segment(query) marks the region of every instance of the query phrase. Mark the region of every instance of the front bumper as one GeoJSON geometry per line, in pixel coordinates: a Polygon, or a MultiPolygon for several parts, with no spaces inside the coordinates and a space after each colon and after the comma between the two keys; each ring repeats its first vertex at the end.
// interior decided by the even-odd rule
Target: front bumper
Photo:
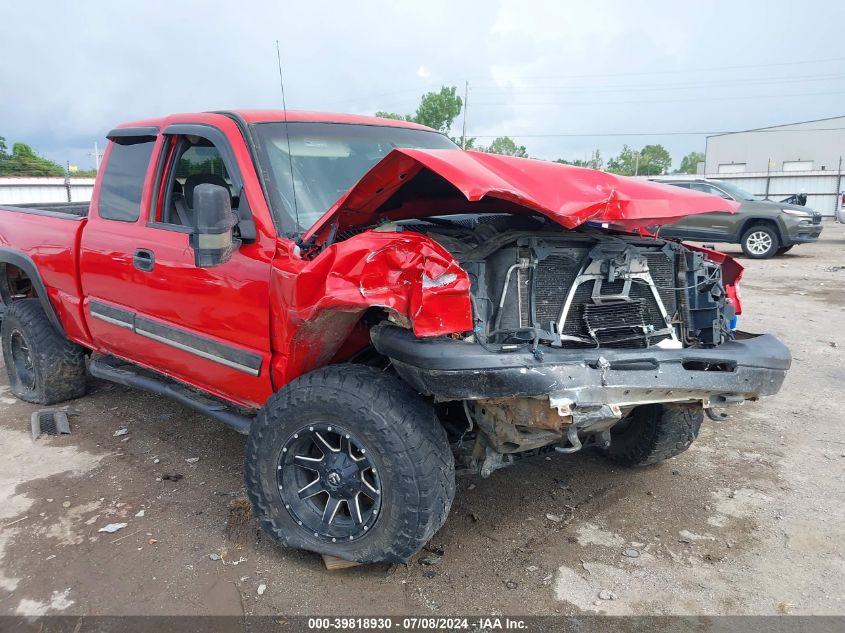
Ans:
{"type": "Polygon", "coordinates": [[[376,351],[390,358],[398,374],[418,391],[442,401],[475,399],[549,396],[558,401],[564,399],[578,407],[612,405],[629,406],[651,402],[678,402],[705,401],[708,406],[716,406],[778,393],[791,363],[791,356],[787,347],[771,335],[751,336],[707,349],[567,349],[543,348],[543,361],[536,360],[530,352],[504,353],[488,352],[477,344],[451,340],[418,339],[410,331],[384,323],[373,330],[371,335],[376,351]]]}
{"type": "Polygon", "coordinates": [[[819,240],[822,230],[821,220],[819,215],[818,223],[806,224],[802,224],[799,222],[788,224],[782,232],[782,246],[788,246],[805,243],[811,243],[819,240]]]}

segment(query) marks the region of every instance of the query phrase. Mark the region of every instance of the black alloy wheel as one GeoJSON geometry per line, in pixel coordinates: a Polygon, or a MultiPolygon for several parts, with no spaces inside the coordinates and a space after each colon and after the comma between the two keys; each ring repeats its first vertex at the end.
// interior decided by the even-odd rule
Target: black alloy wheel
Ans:
{"type": "Polygon", "coordinates": [[[11,331],[10,340],[10,350],[13,367],[22,387],[30,390],[35,388],[36,380],[33,359],[30,347],[21,331],[17,329],[11,331]]]}
{"type": "Polygon", "coordinates": [[[336,425],[314,424],[301,428],[289,437],[278,458],[277,481],[282,501],[296,523],[310,532],[317,538],[329,542],[350,541],[363,537],[377,522],[381,505],[381,485],[377,469],[370,460],[364,443],[346,430],[336,425]]]}

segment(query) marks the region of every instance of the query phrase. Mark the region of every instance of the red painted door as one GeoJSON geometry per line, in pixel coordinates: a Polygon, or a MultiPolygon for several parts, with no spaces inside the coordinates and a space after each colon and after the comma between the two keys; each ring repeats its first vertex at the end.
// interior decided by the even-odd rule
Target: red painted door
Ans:
{"type": "MultiPolygon", "coordinates": [[[[116,143],[110,145],[99,199],[92,201],[91,220],[82,238],[81,273],[86,316],[94,340],[106,351],[174,377],[247,406],[260,406],[273,391],[270,375],[269,277],[276,239],[260,231],[256,242],[242,245],[227,262],[213,268],[197,268],[189,241],[193,188],[204,181],[229,187],[236,205],[245,203],[240,172],[227,138],[220,131],[209,127],[205,136],[159,133],[147,149],[116,143]],[[145,152],[152,161],[147,171],[140,167],[145,152]],[[142,189],[138,192],[139,173],[144,173],[142,189]]],[[[202,126],[182,126],[173,130],[204,132],[202,126]]]]}

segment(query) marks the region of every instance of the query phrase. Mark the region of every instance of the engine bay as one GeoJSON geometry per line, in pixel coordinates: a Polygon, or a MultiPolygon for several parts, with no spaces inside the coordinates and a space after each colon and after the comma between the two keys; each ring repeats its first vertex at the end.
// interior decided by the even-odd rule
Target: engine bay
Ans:
{"type": "Polygon", "coordinates": [[[720,265],[675,241],[613,232],[587,226],[570,231],[539,218],[494,214],[449,216],[397,222],[395,229],[425,233],[453,254],[470,278],[475,327],[469,339],[498,352],[530,349],[542,356],[542,346],[579,349],[598,348],[650,348],[713,347],[730,338],[733,310],[725,294],[720,265]]]}

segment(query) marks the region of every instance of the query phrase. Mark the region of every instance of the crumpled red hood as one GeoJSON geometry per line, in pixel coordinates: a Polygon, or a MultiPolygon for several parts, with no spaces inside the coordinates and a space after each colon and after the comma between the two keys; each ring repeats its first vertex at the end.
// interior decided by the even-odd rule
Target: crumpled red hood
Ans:
{"type": "Polygon", "coordinates": [[[605,172],[544,161],[462,150],[395,149],[377,164],[328,211],[317,221],[304,237],[321,243],[336,224],[335,231],[371,225],[383,219],[397,219],[479,211],[479,202],[484,201],[484,210],[513,213],[537,212],[567,228],[574,228],[588,221],[607,223],[626,230],[672,223],[687,215],[717,211],[734,212],[740,205],[719,197],[668,185],[610,174],[605,172]],[[415,195],[402,195],[402,188],[414,189],[414,181],[427,170],[437,175],[425,181],[429,188],[419,187],[415,195]]]}

